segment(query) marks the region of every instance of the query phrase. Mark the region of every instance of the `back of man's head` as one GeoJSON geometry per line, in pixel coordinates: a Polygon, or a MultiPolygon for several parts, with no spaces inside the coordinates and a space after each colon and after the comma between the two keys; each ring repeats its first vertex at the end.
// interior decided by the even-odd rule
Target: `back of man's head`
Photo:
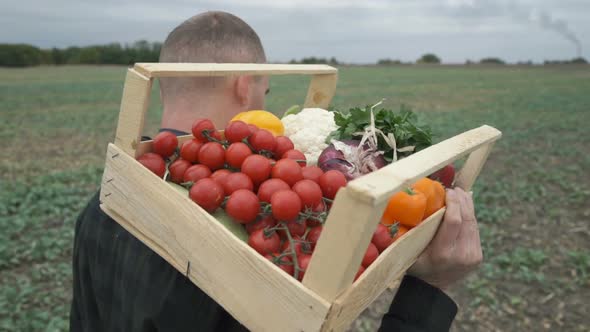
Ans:
{"type": "MultiPolygon", "coordinates": [[[[211,11],[193,16],[176,27],[168,36],[161,49],[160,62],[228,63],[266,63],[266,57],[260,39],[254,30],[246,23],[236,16],[225,12],[211,11]]],[[[223,84],[226,80],[218,78],[165,78],[160,80],[163,103],[176,98],[190,98],[200,91],[209,93],[212,88],[216,88],[223,84]]]]}
{"type": "Polygon", "coordinates": [[[246,23],[236,16],[226,12],[212,11],[193,16],[175,28],[168,36],[162,47],[160,55],[160,62],[196,62],[227,63],[231,62],[242,63],[264,63],[266,59],[262,45],[256,32],[246,23]]]}

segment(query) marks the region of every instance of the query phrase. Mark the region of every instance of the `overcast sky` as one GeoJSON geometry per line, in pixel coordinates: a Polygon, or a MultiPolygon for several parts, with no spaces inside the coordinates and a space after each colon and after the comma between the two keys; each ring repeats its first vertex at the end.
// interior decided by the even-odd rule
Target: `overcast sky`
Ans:
{"type": "Polygon", "coordinates": [[[208,10],[224,10],[240,16],[258,32],[271,61],[283,61],[306,56],[336,57],[345,62],[371,63],[381,58],[412,60],[427,52],[434,52],[447,63],[463,62],[467,59],[477,60],[483,57],[494,56],[510,61],[572,58],[576,56],[576,41],[581,46],[585,56],[590,50],[590,0],[326,0],[206,0],[202,1],[180,0],[50,0],[0,1],[0,43],[30,43],[44,48],[117,42],[124,43],[142,39],[153,41],[163,41],[169,31],[189,16],[208,10]]]}

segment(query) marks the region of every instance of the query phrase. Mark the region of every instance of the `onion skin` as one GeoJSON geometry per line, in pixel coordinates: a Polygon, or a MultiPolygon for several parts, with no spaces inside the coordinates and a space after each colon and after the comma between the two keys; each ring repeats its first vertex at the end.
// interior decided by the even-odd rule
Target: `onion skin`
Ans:
{"type": "Polygon", "coordinates": [[[330,170],[337,170],[344,174],[347,181],[349,181],[361,175],[359,174],[355,174],[355,167],[344,159],[336,158],[332,159],[328,159],[323,163],[319,164],[322,171],[326,172],[330,170]]]}
{"type": "MultiPolygon", "coordinates": [[[[337,170],[343,173],[348,181],[356,178],[364,174],[371,172],[373,170],[367,170],[367,167],[362,167],[367,165],[367,162],[372,161],[373,165],[378,169],[384,167],[387,163],[382,154],[368,156],[362,160],[348,160],[342,151],[336,149],[332,143],[327,148],[323,150],[318,159],[317,165],[325,172],[332,170],[337,170]]],[[[344,140],[340,141],[351,147],[357,148],[361,142],[357,140],[344,140]]],[[[370,148],[365,144],[364,149],[366,150],[370,148]]]]}

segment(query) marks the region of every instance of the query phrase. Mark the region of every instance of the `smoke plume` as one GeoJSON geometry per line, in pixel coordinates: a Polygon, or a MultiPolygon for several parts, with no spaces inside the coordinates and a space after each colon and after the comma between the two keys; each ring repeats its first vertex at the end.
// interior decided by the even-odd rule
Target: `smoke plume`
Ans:
{"type": "Polygon", "coordinates": [[[447,0],[446,4],[452,13],[462,18],[468,17],[485,18],[495,18],[503,16],[508,16],[522,24],[527,24],[534,23],[545,29],[556,32],[567,40],[573,43],[576,48],[577,57],[582,57],[582,46],[580,41],[575,34],[569,27],[565,20],[553,18],[551,14],[543,10],[533,9],[515,0],[507,0],[503,1],[493,0],[447,0]]]}
{"type": "Polygon", "coordinates": [[[580,41],[575,34],[564,20],[552,18],[549,14],[543,11],[535,10],[531,11],[530,20],[536,22],[543,28],[554,31],[573,43],[576,48],[577,56],[580,57],[582,56],[582,46],[580,41]]]}

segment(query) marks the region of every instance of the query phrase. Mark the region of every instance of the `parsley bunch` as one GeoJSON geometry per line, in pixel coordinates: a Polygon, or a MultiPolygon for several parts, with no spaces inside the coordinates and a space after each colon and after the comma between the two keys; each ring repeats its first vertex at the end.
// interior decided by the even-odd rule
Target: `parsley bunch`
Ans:
{"type": "MultiPolygon", "coordinates": [[[[373,109],[375,123],[375,127],[381,130],[384,134],[392,133],[395,138],[397,149],[410,146],[415,146],[414,151],[398,152],[398,158],[402,158],[428,147],[432,145],[432,133],[430,127],[422,124],[418,123],[417,115],[407,106],[401,105],[399,113],[389,109],[373,109]]],[[[339,140],[352,139],[360,139],[366,127],[370,125],[371,121],[371,105],[364,108],[357,107],[341,111],[333,108],[335,123],[340,128],[328,135],[327,144],[333,139],[339,140]]],[[[378,138],[378,146],[379,150],[384,152],[384,156],[388,163],[392,161],[393,150],[380,135],[378,138]]]]}

